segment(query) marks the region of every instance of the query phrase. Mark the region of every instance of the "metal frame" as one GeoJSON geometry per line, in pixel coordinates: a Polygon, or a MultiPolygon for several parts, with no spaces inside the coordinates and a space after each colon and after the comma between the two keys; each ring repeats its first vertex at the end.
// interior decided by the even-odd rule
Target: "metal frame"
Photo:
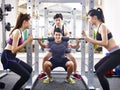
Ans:
{"type": "MultiPolygon", "coordinates": [[[[88,81],[85,75],[85,64],[86,60],[85,55],[85,41],[81,41],[81,75],[83,80],[85,84],[87,84],[87,80],[88,81]]],[[[86,14],[85,1],[86,0],[83,0],[81,4],[82,4],[82,17],[85,13],[86,14]]],[[[86,30],[86,23],[85,25],[86,21],[85,18],[82,18],[82,30],[86,30]]]]}
{"type": "Polygon", "coordinates": [[[52,2],[57,3],[80,3],[84,0],[38,0],[41,2],[51,2],[54,3],[52,2]]]}
{"type": "MultiPolygon", "coordinates": [[[[34,68],[35,66],[35,75],[38,75],[39,73],[39,46],[37,41],[35,41],[35,56],[34,60],[35,62],[34,61],[35,65],[34,68]]],[[[35,36],[35,37],[39,37],[39,32],[38,34],[39,26],[39,2],[38,4],[39,0],[36,0],[35,3],[35,13],[37,17],[36,18],[36,27],[35,25],[36,28],[35,33],[36,31],[35,36]]]]}
{"type": "MultiPolygon", "coordinates": [[[[93,84],[93,69],[94,57],[93,59],[94,55],[94,51],[93,44],[91,43],[89,43],[89,47],[88,50],[89,54],[88,61],[88,87],[89,85],[90,89],[94,89],[93,84]]],[[[89,23],[89,34],[91,38],[94,38],[93,32],[94,34],[93,30],[94,31],[91,25],[89,23]]],[[[93,9],[94,7],[94,0],[89,0],[89,9],[93,9]]]]}
{"type": "Polygon", "coordinates": [[[47,8],[44,8],[44,17],[45,27],[44,34],[46,38],[48,34],[47,35],[48,29],[48,12],[47,8]]]}
{"type": "Polygon", "coordinates": [[[6,35],[5,24],[6,20],[5,19],[5,14],[4,16],[5,12],[5,0],[2,0],[1,5],[3,13],[2,28],[2,34],[3,46],[3,50],[5,48],[6,42],[6,35]]]}
{"type": "Polygon", "coordinates": [[[77,36],[76,35],[76,8],[73,8],[72,14],[73,22],[73,37],[77,36]]]}
{"type": "MultiPolygon", "coordinates": [[[[29,43],[27,46],[27,62],[31,67],[33,63],[32,58],[32,43],[29,43]]],[[[36,80],[37,76],[35,75],[33,75],[33,77],[31,73],[31,77],[28,81],[26,85],[25,90],[31,90],[36,80]]],[[[32,13],[33,9],[32,5],[33,7],[32,3],[33,5],[33,0],[28,0],[27,3],[27,11],[30,15],[31,17],[31,22],[32,20],[32,15],[33,17],[32,13]]],[[[28,31],[28,36],[31,35],[32,35],[32,25],[31,25],[29,30],[28,31]]]]}
{"type": "MultiPolygon", "coordinates": [[[[1,6],[3,13],[2,28],[2,39],[3,43],[2,41],[3,45],[2,47],[4,47],[2,49],[4,50],[6,43],[6,36],[5,23],[6,21],[4,13],[5,15],[5,0],[1,0],[1,6]]],[[[2,70],[5,72],[0,73],[0,78],[1,78],[8,74],[6,70],[2,70]]],[[[0,57],[1,57],[1,56],[0,55],[0,57]]]]}
{"type": "MultiPolygon", "coordinates": [[[[83,81],[89,90],[95,90],[94,86],[93,85],[93,57],[94,53],[93,50],[93,46],[90,42],[89,47],[88,53],[89,51],[88,64],[88,78],[85,74],[85,58],[86,60],[85,55],[85,43],[84,39],[81,43],[81,50],[82,48],[81,56],[82,60],[81,61],[81,74],[83,81]]],[[[86,21],[84,17],[86,13],[86,9],[85,0],[68,0],[70,1],[66,0],[36,0],[37,3],[34,3],[37,4],[39,2],[47,2],[62,3],[73,3],[71,2],[76,3],[81,3],[82,5],[82,17],[83,15],[82,22],[82,30],[85,30],[86,28],[86,21]]],[[[28,61],[27,61],[29,65],[30,64],[32,67],[32,49],[31,44],[29,44],[27,50],[27,60],[30,60],[28,61]]],[[[28,4],[27,5],[29,14],[30,12],[32,17],[32,12],[31,8],[28,8],[32,6],[32,0],[28,0],[28,4]]],[[[35,47],[35,60],[39,58],[40,57],[37,57],[39,52],[37,51],[39,50],[38,47],[39,46],[35,47]]],[[[90,0],[90,9],[94,7],[94,0],[90,0]]],[[[32,76],[31,78],[28,84],[29,84],[30,87],[30,84],[32,88],[33,85],[32,76]]],[[[90,29],[89,32],[91,37],[93,37],[92,29],[90,25],[90,29]]],[[[47,10],[45,9],[45,21],[47,21],[46,19],[49,17],[47,17],[48,13],[47,15],[47,10]]],[[[34,69],[38,70],[37,67],[34,69]]],[[[37,5],[36,6],[36,8],[38,8],[37,5]]],[[[47,22],[44,24],[46,25],[47,22]]],[[[29,30],[32,31],[32,29],[29,30]]],[[[37,26],[35,27],[38,28],[37,26]]],[[[37,25],[39,24],[35,24],[37,25]]],[[[37,60],[36,62],[38,62],[37,60]]],[[[30,89],[32,89],[31,87],[30,89]]]]}

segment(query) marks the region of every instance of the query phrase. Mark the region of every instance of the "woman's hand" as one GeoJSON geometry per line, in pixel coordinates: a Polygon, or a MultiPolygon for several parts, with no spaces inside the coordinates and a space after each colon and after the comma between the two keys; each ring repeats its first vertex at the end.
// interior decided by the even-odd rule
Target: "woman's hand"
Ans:
{"type": "Polygon", "coordinates": [[[83,30],[81,34],[85,37],[87,37],[86,32],[83,30]]]}
{"type": "Polygon", "coordinates": [[[88,36],[87,36],[85,31],[83,30],[81,33],[86,41],[88,41],[88,36]]]}
{"type": "Polygon", "coordinates": [[[31,36],[30,34],[28,38],[27,39],[28,44],[30,42],[32,42],[33,38],[32,34],[31,36]]]}

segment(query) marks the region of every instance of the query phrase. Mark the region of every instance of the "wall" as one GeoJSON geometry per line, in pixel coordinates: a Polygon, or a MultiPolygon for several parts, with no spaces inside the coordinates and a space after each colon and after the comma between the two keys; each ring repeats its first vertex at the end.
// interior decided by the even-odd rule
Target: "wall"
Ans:
{"type": "MultiPolygon", "coordinates": [[[[115,39],[117,44],[120,44],[120,21],[119,23],[120,19],[120,10],[119,12],[120,8],[120,0],[115,0],[115,2],[112,0],[107,1],[109,0],[103,0],[103,7],[105,18],[106,24],[110,30],[113,34],[114,39],[115,39]]],[[[104,53],[106,52],[105,50],[104,53]]]]}

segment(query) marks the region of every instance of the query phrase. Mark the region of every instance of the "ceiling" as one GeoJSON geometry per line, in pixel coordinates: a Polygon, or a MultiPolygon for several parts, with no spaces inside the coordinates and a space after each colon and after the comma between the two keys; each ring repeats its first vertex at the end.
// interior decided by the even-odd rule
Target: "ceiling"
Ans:
{"type": "MultiPolygon", "coordinates": [[[[67,15],[67,14],[71,14],[71,13],[75,7],[76,9],[76,14],[80,14],[82,10],[82,6],[81,8],[82,5],[79,3],[47,3],[41,2],[39,6],[39,11],[41,16],[44,16],[44,8],[46,8],[50,11],[49,12],[50,15],[55,13],[59,12],[63,13],[67,15]]],[[[27,0],[19,0],[18,7],[18,12],[24,12],[22,11],[27,12],[27,0]]],[[[102,0],[94,0],[95,7],[99,7],[97,6],[101,7],[102,5],[102,0]]],[[[88,9],[89,5],[89,0],[86,0],[86,9],[88,9]]],[[[33,0],[33,10],[35,6],[34,2],[35,4],[35,0],[33,0]]],[[[34,14],[34,11],[33,12],[34,14]]]]}

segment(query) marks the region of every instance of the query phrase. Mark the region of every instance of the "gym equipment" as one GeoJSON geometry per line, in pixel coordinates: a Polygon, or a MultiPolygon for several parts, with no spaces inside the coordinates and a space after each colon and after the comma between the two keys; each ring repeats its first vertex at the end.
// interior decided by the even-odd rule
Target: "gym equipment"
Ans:
{"type": "MultiPolygon", "coordinates": [[[[2,42],[3,40],[2,46],[3,44],[2,48],[4,49],[6,45],[6,31],[4,30],[5,28],[5,20],[4,16],[8,14],[5,14],[5,0],[1,0],[1,4],[0,13],[0,21],[2,21],[2,42]]],[[[7,75],[7,73],[8,75],[7,70],[1,70],[4,71],[0,73],[0,78],[1,78],[7,75]]],[[[1,54],[0,56],[1,58],[1,54]]],[[[8,9],[8,11],[9,11],[9,10],[8,9]]]]}
{"type": "Polygon", "coordinates": [[[8,11],[8,12],[12,10],[13,7],[11,7],[11,4],[1,4],[4,6],[0,7],[0,20],[1,22],[3,20],[3,16],[5,15],[9,15],[2,12],[7,11],[8,11]],[[2,10],[3,9],[5,10],[2,10]]]}
{"type": "Polygon", "coordinates": [[[13,7],[11,7],[11,4],[5,4],[5,11],[11,11],[13,7]]]}
{"type": "MultiPolygon", "coordinates": [[[[81,60],[81,74],[80,72],[83,81],[85,85],[86,85],[89,90],[95,90],[94,86],[93,85],[93,60],[94,62],[93,58],[94,60],[93,56],[94,52],[93,54],[93,45],[89,44],[89,52],[88,65],[87,69],[88,67],[88,73],[86,77],[85,70],[85,65],[86,67],[85,60],[86,62],[85,53],[85,43],[86,43],[83,39],[81,42],[81,58],[80,62],[81,60]]],[[[74,3],[72,2],[77,3],[81,3],[82,5],[82,30],[86,30],[86,22],[85,17],[86,11],[85,0],[60,0],[61,1],[53,0],[35,0],[35,12],[39,12],[38,9],[39,11],[38,5],[39,7],[39,3],[43,2],[47,2],[62,3],[67,3],[65,2],[74,3]]],[[[35,74],[36,76],[38,71],[39,65],[38,67],[39,59],[39,46],[37,45],[35,45],[35,65],[34,63],[35,67],[35,74]]],[[[33,65],[32,62],[32,49],[31,45],[33,44],[29,44],[27,48],[27,58],[28,62],[27,60],[28,64],[30,64],[31,66],[33,65]]],[[[32,89],[33,85],[34,85],[35,79],[34,77],[30,77],[32,78],[28,81],[27,88],[28,89],[32,89]]],[[[32,17],[32,2],[33,4],[32,0],[28,0],[27,6],[28,12],[29,13],[31,14],[32,17]]],[[[48,16],[48,11],[46,7],[45,10],[45,16],[44,14],[45,20],[45,25],[48,26],[47,24],[49,22],[47,21],[48,19],[47,14],[48,16]]],[[[90,5],[90,9],[94,7],[94,0],[89,0],[90,5]]],[[[32,31],[31,27],[28,33],[29,36],[32,31]]],[[[39,30],[37,26],[38,24],[38,22],[36,22],[36,30],[39,30]]],[[[48,35],[46,34],[47,32],[47,27],[45,27],[45,35],[48,35]]],[[[36,31],[36,37],[37,37],[38,33],[36,31]]],[[[34,40],[39,40],[37,39],[39,38],[34,38],[34,40]]],[[[92,30],[91,26],[90,29],[92,30]]],[[[91,31],[90,33],[92,33],[91,31]]],[[[79,59],[80,59],[80,58],[77,58],[79,59]]],[[[91,35],[92,37],[92,34],[91,35]]],[[[47,38],[46,39],[47,41],[47,38]]]]}
{"type": "Polygon", "coordinates": [[[5,29],[8,31],[10,31],[11,27],[11,25],[8,21],[6,25],[5,24],[5,29]]]}
{"type": "MultiPolygon", "coordinates": [[[[62,37],[63,42],[64,41],[74,40],[78,39],[76,38],[72,38],[66,37],[62,37]]],[[[47,38],[41,38],[43,40],[54,41],[54,37],[49,37],[47,38]]],[[[33,38],[33,40],[39,40],[40,38],[33,38]]],[[[84,38],[78,38],[80,40],[84,40],[84,38]]]]}
{"type": "Polygon", "coordinates": [[[4,20],[3,19],[3,12],[1,7],[0,9],[0,21],[4,20]]]}
{"type": "Polygon", "coordinates": [[[11,4],[5,4],[5,0],[1,0],[2,2],[1,2],[1,8],[0,8],[0,21],[2,21],[2,30],[4,31],[2,32],[2,39],[3,39],[3,48],[5,48],[6,45],[6,30],[8,30],[9,31],[11,26],[10,23],[8,23],[6,24],[5,16],[7,16],[8,14],[6,14],[6,11],[8,11],[8,12],[11,11],[13,7],[11,7],[11,4]],[[7,29],[5,30],[5,29],[7,29]],[[6,26],[7,25],[7,26],[6,26]]]}

